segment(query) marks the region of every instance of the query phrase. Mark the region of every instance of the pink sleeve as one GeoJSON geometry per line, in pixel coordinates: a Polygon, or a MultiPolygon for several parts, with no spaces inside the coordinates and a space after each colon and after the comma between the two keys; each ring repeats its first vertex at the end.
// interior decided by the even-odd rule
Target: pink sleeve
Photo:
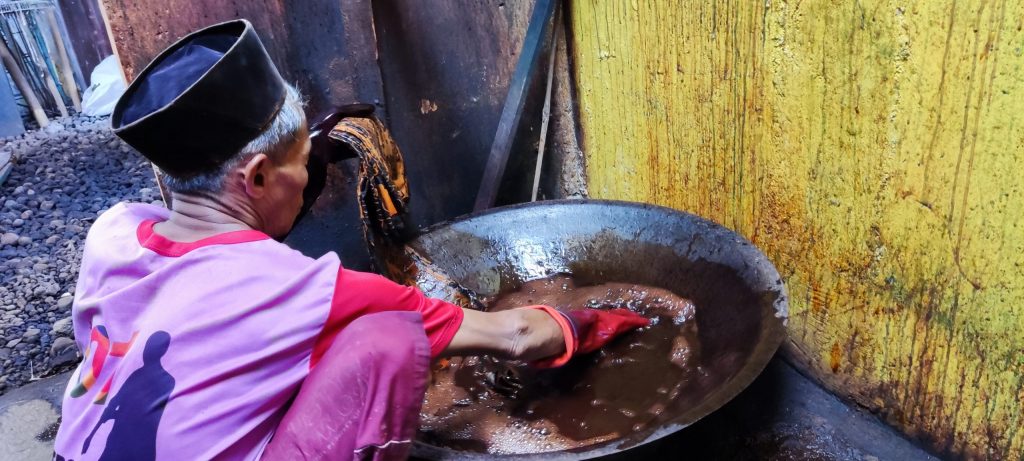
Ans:
{"type": "Polygon", "coordinates": [[[311,367],[315,365],[319,359],[328,348],[337,334],[352,321],[360,316],[385,311],[416,311],[422,315],[425,331],[430,344],[432,357],[437,357],[448,346],[463,320],[463,310],[458,306],[444,301],[426,297],[418,288],[401,285],[379,275],[349,270],[342,267],[339,271],[331,304],[330,312],[324,326],[315,343],[311,360],[311,367]]]}

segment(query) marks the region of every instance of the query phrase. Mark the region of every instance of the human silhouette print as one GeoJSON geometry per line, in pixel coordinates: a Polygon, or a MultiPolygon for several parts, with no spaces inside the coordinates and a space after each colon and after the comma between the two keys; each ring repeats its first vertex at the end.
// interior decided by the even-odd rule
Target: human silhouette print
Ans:
{"type": "Polygon", "coordinates": [[[113,420],[113,424],[102,453],[98,459],[103,460],[134,460],[138,461],[155,459],[157,430],[165,408],[175,384],[174,378],[162,367],[160,360],[167,352],[172,339],[166,331],[157,331],[146,340],[143,356],[143,366],[131,373],[117,392],[108,402],[98,422],[84,442],[82,453],[87,452],[93,437],[99,428],[108,420],[113,420]]]}

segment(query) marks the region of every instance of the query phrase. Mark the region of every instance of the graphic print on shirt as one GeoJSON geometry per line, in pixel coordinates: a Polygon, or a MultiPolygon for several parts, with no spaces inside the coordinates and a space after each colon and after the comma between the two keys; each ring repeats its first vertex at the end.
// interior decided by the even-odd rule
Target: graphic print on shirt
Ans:
{"type": "MultiPolygon", "coordinates": [[[[90,339],[85,352],[85,361],[89,361],[91,356],[91,366],[87,369],[81,369],[78,375],[77,384],[70,394],[73,399],[83,396],[92,388],[107,362],[108,357],[123,357],[129,350],[136,339],[138,332],[134,332],[128,342],[111,342],[104,326],[100,325],[91,329],[90,339]]],[[[114,376],[113,372],[105,382],[100,392],[95,398],[94,403],[100,404],[104,403],[114,376]]]]}
{"type": "MultiPolygon", "coordinates": [[[[127,459],[136,460],[154,460],[156,453],[156,437],[160,420],[176,381],[162,366],[161,359],[168,351],[171,341],[170,335],[164,331],[156,331],[146,340],[143,352],[143,365],[131,373],[107,403],[105,395],[109,391],[110,379],[93,402],[106,405],[99,420],[84,442],[81,453],[88,453],[94,434],[108,421],[114,421],[99,460],[127,459]]],[[[96,360],[99,356],[106,357],[107,353],[103,347],[97,347],[92,366],[72,392],[72,397],[79,397],[85,394],[94,382],[103,366],[104,359],[96,360]]],[[[109,349],[110,356],[123,356],[136,338],[134,334],[128,343],[114,343],[109,349]],[[124,350],[117,349],[124,346],[124,350]]],[[[98,326],[93,332],[101,331],[101,337],[106,337],[106,330],[98,326]]]]}

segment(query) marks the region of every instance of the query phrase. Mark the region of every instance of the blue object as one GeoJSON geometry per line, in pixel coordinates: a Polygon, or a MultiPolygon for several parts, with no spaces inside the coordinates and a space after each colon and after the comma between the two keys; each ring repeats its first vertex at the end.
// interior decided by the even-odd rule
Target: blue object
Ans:
{"type": "MultiPolygon", "coordinates": [[[[7,73],[0,71],[0,137],[18,136],[26,131],[22,120],[20,111],[16,102],[7,73]]],[[[4,166],[0,164],[0,169],[4,166]]]]}

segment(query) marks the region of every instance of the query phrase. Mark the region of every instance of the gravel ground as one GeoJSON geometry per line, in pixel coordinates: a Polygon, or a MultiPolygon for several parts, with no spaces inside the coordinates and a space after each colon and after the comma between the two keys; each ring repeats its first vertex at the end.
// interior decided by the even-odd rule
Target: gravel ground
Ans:
{"type": "Polygon", "coordinates": [[[12,138],[0,139],[0,151],[13,152],[14,168],[0,187],[0,346],[0,394],[34,379],[70,369],[80,358],[72,337],[70,311],[86,232],[99,213],[121,201],[152,202],[160,200],[149,163],[113,135],[108,119],[74,116],[56,120],[49,127],[12,138]]]}

